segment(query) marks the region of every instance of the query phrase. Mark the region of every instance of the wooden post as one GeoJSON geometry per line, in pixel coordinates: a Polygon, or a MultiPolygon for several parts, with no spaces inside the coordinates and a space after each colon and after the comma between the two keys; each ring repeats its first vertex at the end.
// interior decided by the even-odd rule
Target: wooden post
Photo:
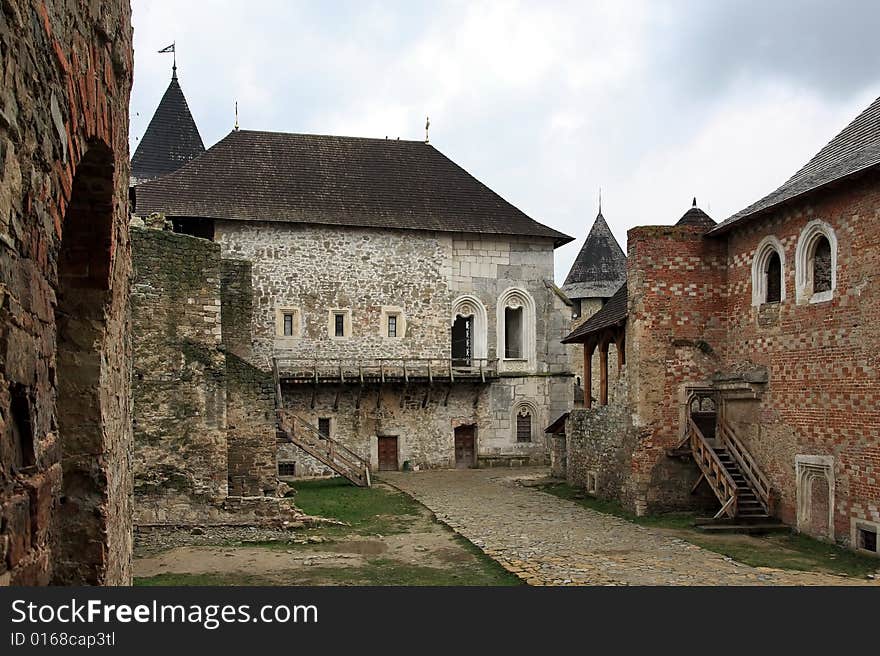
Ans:
{"type": "Polygon", "coordinates": [[[608,342],[606,341],[600,346],[600,405],[604,406],[608,404],[608,342]]]}
{"type": "Polygon", "coordinates": [[[588,409],[591,408],[592,399],[591,395],[592,379],[591,363],[595,345],[584,343],[584,377],[583,381],[584,387],[584,407],[588,409]]]}
{"type": "Polygon", "coordinates": [[[625,364],[625,338],[623,334],[621,334],[616,342],[617,356],[617,377],[619,378],[622,373],[622,369],[625,364]]]}

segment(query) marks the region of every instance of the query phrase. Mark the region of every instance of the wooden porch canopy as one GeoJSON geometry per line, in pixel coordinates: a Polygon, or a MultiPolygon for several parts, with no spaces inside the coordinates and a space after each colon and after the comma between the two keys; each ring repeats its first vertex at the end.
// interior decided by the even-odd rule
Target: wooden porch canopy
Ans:
{"type": "Polygon", "coordinates": [[[625,282],[600,310],[561,341],[566,344],[579,343],[584,344],[584,406],[589,409],[592,405],[592,356],[597,347],[600,354],[600,386],[599,401],[600,405],[608,405],[608,347],[611,342],[616,345],[619,376],[625,361],[625,330],[627,315],[627,287],[625,282]]]}

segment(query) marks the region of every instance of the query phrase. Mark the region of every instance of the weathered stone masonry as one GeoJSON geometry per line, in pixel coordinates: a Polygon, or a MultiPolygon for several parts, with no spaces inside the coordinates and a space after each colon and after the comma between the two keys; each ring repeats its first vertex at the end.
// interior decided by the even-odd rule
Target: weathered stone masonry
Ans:
{"type": "Polygon", "coordinates": [[[88,5],[15,0],[2,3],[0,14],[0,244],[0,584],[22,585],[54,583],[123,584],[131,581],[131,431],[129,413],[129,346],[126,308],[129,278],[127,125],[132,63],[130,9],[127,2],[110,1],[88,5]]]}
{"type": "Polygon", "coordinates": [[[250,284],[249,268],[221,260],[218,243],[165,230],[131,226],[135,272],[132,295],[134,353],[135,525],[237,524],[275,522],[300,516],[290,501],[276,498],[279,489],[275,465],[274,386],[272,376],[241,359],[233,350],[244,350],[243,335],[249,330],[250,284]],[[242,332],[222,318],[227,306],[232,320],[241,312],[249,317],[242,332]],[[221,327],[230,325],[228,345],[221,327]]]}

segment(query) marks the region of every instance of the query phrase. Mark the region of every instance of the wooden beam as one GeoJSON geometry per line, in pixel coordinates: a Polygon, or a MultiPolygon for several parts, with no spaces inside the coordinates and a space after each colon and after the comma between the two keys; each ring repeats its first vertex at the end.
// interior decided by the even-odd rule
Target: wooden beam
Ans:
{"type": "Polygon", "coordinates": [[[591,370],[592,358],[595,346],[594,344],[584,343],[584,377],[583,381],[584,385],[584,407],[588,409],[591,408],[592,402],[591,390],[592,384],[592,372],[591,370]]]}

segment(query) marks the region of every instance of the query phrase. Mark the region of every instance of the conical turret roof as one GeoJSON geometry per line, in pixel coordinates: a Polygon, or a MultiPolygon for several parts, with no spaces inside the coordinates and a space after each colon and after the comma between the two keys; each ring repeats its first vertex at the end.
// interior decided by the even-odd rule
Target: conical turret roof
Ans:
{"type": "Polygon", "coordinates": [[[572,299],[583,298],[610,298],[626,280],[626,257],[620,246],[614,237],[600,210],[588,235],[562,287],[563,292],[572,299]]]}
{"type": "Polygon", "coordinates": [[[175,73],[132,157],[131,166],[131,183],[136,184],[162,176],[177,170],[190,161],[205,152],[205,147],[175,73]]]}

